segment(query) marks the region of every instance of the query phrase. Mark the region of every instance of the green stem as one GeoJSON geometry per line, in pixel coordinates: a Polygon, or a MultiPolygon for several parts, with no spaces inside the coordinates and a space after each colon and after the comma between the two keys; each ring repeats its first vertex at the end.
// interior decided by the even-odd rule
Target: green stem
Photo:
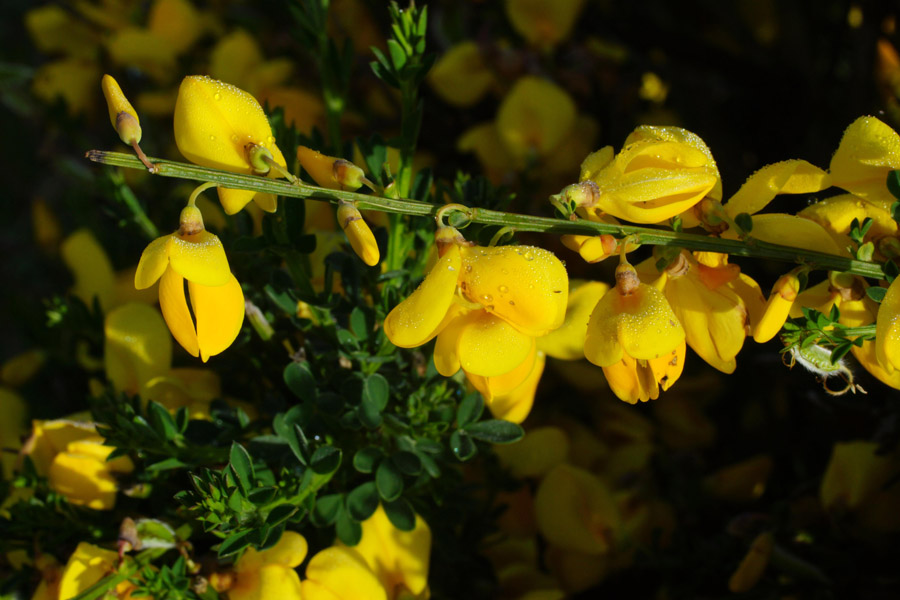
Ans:
{"type": "MultiPolygon", "coordinates": [[[[743,257],[763,258],[785,262],[805,264],[811,268],[846,272],[866,277],[884,279],[884,272],[878,263],[860,260],[755,240],[744,241],[637,226],[607,224],[584,220],[573,221],[472,208],[470,222],[503,227],[513,227],[518,231],[564,234],[597,235],[610,234],[620,238],[633,234],[640,244],[682,247],[689,250],[718,252],[743,257]]],[[[296,185],[270,178],[232,173],[183,163],[152,158],[161,176],[214,182],[225,187],[266,192],[293,198],[305,198],[336,203],[340,200],[354,202],[357,208],[432,218],[441,206],[415,200],[378,197],[346,191],[327,189],[301,183],[296,185]]],[[[131,154],[91,150],[85,156],[95,162],[114,166],[143,169],[143,164],[131,154]]]]}
{"type": "Polygon", "coordinates": [[[130,188],[124,181],[123,177],[114,177],[113,180],[117,185],[117,189],[119,196],[132,214],[135,222],[144,232],[148,239],[157,239],[160,235],[159,231],[153,222],[148,218],[139,201],[130,188]]]}

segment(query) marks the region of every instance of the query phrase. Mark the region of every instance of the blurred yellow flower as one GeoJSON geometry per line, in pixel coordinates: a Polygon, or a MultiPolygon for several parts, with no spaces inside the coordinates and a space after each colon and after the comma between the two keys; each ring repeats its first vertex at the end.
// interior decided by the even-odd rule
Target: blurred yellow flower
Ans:
{"type": "Polygon", "coordinates": [[[303,600],[388,600],[387,592],[382,584],[360,555],[351,548],[340,546],[332,546],[321,551],[312,557],[306,568],[305,577],[301,582],[302,596],[303,600]]]}
{"type": "Polygon", "coordinates": [[[512,26],[530,44],[544,50],[548,50],[567,38],[582,8],[583,0],[505,0],[506,13],[512,26]]]}
{"type": "Polygon", "coordinates": [[[475,42],[467,40],[452,46],[439,58],[428,74],[428,81],[435,93],[450,105],[461,107],[469,107],[481,100],[494,83],[494,75],[485,65],[478,46],[475,42]]]}
{"type": "Polygon", "coordinates": [[[900,168],[900,136],[890,127],[875,117],[867,116],[856,120],[845,130],[839,146],[832,158],[830,168],[832,184],[868,201],[887,209],[896,201],[886,188],[886,181],[889,171],[900,168]]]}
{"type": "MultiPolygon", "coordinates": [[[[0,387],[0,448],[7,449],[17,449],[21,447],[21,439],[26,430],[25,424],[26,418],[26,407],[21,397],[15,392],[5,387],[0,387]]],[[[4,479],[11,478],[16,461],[16,454],[4,451],[0,458],[0,476],[4,479]]]]}
{"type": "Polygon", "coordinates": [[[882,490],[885,485],[900,469],[896,456],[891,454],[879,454],[878,443],[865,441],[852,441],[835,444],[820,486],[819,495],[822,506],[826,511],[840,514],[844,512],[858,509],[868,500],[882,490]]]}
{"type": "Polygon", "coordinates": [[[107,460],[115,448],[103,445],[103,438],[99,436],[93,423],[66,420],[34,421],[32,435],[23,448],[23,453],[32,459],[37,473],[48,478],[51,488],[63,495],[73,504],[86,506],[96,510],[108,510],[114,507],[118,488],[115,473],[130,473],[135,467],[127,456],[107,460]]]}
{"type": "Polygon", "coordinates": [[[285,531],[275,545],[261,552],[249,547],[234,564],[233,574],[213,574],[209,581],[218,592],[227,591],[227,597],[232,600],[264,600],[269,598],[281,600],[302,600],[300,580],[295,568],[301,564],[306,556],[308,548],[305,537],[293,531],[285,531]]]}
{"type": "Polygon", "coordinates": [[[747,553],[729,580],[728,589],[733,593],[745,593],[752,589],[763,575],[768,564],[774,547],[774,535],[770,532],[763,532],[754,539],[747,553]]]}
{"type": "Polygon", "coordinates": [[[204,229],[202,216],[196,207],[188,206],[182,211],[179,231],[154,240],[143,252],[135,274],[135,288],[145,289],[160,279],[159,298],[163,316],[173,336],[192,356],[200,356],[204,362],[211,356],[221,353],[236,339],[244,319],[244,298],[240,285],[231,273],[222,245],[218,238],[204,229]],[[193,316],[188,308],[184,290],[184,280],[188,281],[193,316]]]}
{"type": "Polygon", "coordinates": [[[164,320],[156,308],[141,303],[129,303],[116,308],[107,314],[104,326],[105,339],[104,348],[104,361],[107,378],[111,381],[115,390],[132,395],[143,394],[149,381],[165,373],[170,368],[172,357],[172,343],[164,320]]]}
{"type": "MultiPolygon", "coordinates": [[[[286,163],[276,143],[266,116],[256,99],[248,93],[232,85],[204,76],[188,76],[181,82],[175,107],[174,128],[176,143],[180,152],[190,161],[200,165],[245,174],[267,174],[271,177],[281,176],[278,166],[286,172],[286,163]]],[[[252,199],[264,210],[274,213],[276,202],[274,195],[250,190],[238,190],[218,187],[219,198],[227,214],[239,212],[252,199]]]]}

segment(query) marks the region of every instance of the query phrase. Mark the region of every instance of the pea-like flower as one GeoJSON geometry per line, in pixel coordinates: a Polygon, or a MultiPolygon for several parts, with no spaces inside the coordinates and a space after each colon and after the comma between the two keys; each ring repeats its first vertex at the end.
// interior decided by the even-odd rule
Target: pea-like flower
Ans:
{"type": "Polygon", "coordinates": [[[589,361],[603,368],[611,389],[622,400],[632,403],[657,398],[660,386],[664,390],[671,386],[680,375],[683,368],[685,343],[685,331],[662,292],[655,287],[641,282],[633,266],[623,261],[616,269],[616,284],[598,302],[591,315],[585,339],[584,354],[589,361]]]}
{"type": "MultiPolygon", "coordinates": [[[[279,177],[287,173],[285,160],[277,145],[267,118],[262,108],[252,95],[232,85],[204,76],[188,76],[181,83],[176,102],[174,118],[174,135],[179,151],[190,161],[203,166],[246,174],[267,174],[271,177],[279,177]]],[[[264,210],[274,213],[276,206],[275,195],[249,190],[238,190],[218,187],[219,198],[227,214],[239,212],[252,199],[264,210]]]]}
{"type": "Polygon", "coordinates": [[[179,230],[172,234],[154,240],[143,252],[135,274],[135,288],[145,289],[160,279],[159,296],[162,313],[173,336],[191,355],[201,357],[205,363],[209,357],[220,353],[233,343],[239,332],[244,319],[244,298],[240,285],[231,273],[223,247],[218,237],[204,229],[202,215],[195,206],[188,206],[182,211],[179,230]],[[193,316],[188,308],[184,288],[185,279],[189,291],[193,316]]]}
{"type": "MultiPolygon", "coordinates": [[[[503,387],[510,391],[526,380],[533,371],[537,359],[535,339],[559,327],[564,321],[568,290],[567,274],[562,264],[550,251],[528,246],[478,247],[450,244],[418,289],[390,312],[384,323],[385,333],[395,345],[408,348],[419,346],[437,337],[434,355],[435,366],[443,376],[453,376],[461,367],[467,375],[491,379],[508,375],[516,371],[515,381],[505,381],[503,387]]],[[[491,383],[480,380],[481,387],[488,389],[491,383]]]]}
{"type": "Polygon", "coordinates": [[[226,591],[230,600],[250,600],[272,598],[283,600],[298,600],[302,599],[300,579],[294,568],[300,565],[306,556],[308,548],[307,542],[303,536],[293,531],[286,531],[275,545],[263,551],[258,551],[252,548],[245,551],[234,565],[233,572],[221,574],[217,573],[212,576],[210,582],[218,592],[226,591]]]}
{"type": "Polygon", "coordinates": [[[878,309],[876,324],[875,350],[878,362],[890,373],[896,369],[900,369],[900,282],[900,278],[896,278],[889,287],[878,309]]]}
{"type": "Polygon", "coordinates": [[[599,196],[595,207],[579,207],[579,214],[593,220],[601,220],[602,212],[637,223],[657,223],[673,217],[689,209],[706,197],[722,199],[720,176],[711,152],[699,136],[681,128],[641,126],[626,138],[623,149],[615,156],[609,146],[588,156],[582,166],[580,181],[591,180],[597,185],[599,196]]]}

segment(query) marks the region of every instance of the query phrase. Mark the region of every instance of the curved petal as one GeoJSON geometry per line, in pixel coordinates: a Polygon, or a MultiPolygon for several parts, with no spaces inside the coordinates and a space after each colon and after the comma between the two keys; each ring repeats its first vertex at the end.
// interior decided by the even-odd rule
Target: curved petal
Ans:
{"type": "Polygon", "coordinates": [[[440,327],[440,332],[437,337],[433,357],[436,369],[442,376],[449,377],[455,374],[460,368],[459,356],[457,351],[458,339],[462,331],[478,313],[471,312],[457,304],[452,304],[444,320],[445,324],[440,327]]]}
{"type": "Polygon", "coordinates": [[[169,262],[168,251],[168,246],[169,240],[175,235],[171,234],[153,240],[143,251],[135,273],[134,285],[136,289],[145,289],[151,286],[160,278],[167,267],[169,262]]]}
{"type": "Polygon", "coordinates": [[[494,418],[510,421],[517,424],[523,422],[528,416],[533,405],[537,388],[545,366],[546,356],[543,352],[537,352],[532,368],[527,378],[518,386],[506,395],[494,397],[486,403],[494,418]]]}
{"type": "Polygon", "coordinates": [[[714,188],[718,181],[718,173],[714,167],[704,167],[676,170],[653,167],[641,169],[626,173],[616,173],[613,167],[607,169],[608,177],[598,177],[597,184],[601,191],[598,207],[616,217],[643,224],[660,222],[682,213],[696,204],[714,188]]]}
{"type": "Polygon", "coordinates": [[[615,324],[616,296],[618,295],[615,289],[610,289],[603,296],[594,308],[591,314],[586,331],[584,345],[584,356],[592,363],[601,367],[609,367],[621,361],[623,356],[623,352],[618,340],[615,324]]]}
{"type": "Polygon", "coordinates": [[[659,392],[659,386],[650,369],[641,366],[630,356],[623,354],[621,360],[608,366],[603,366],[603,372],[612,392],[621,400],[630,404],[634,404],[658,398],[659,392]]]}
{"type": "Polygon", "coordinates": [[[566,91],[551,81],[534,76],[524,76],[517,81],[502,102],[497,112],[496,123],[497,130],[507,150],[523,163],[530,153],[535,153],[539,156],[545,156],[557,146],[573,127],[576,117],[576,107],[574,102],[566,91]]]}
{"type": "Polygon", "coordinates": [[[483,396],[488,403],[498,397],[508,395],[525,382],[532,373],[538,353],[535,347],[527,358],[509,372],[497,376],[487,377],[466,372],[468,380],[483,396]]]}
{"type": "Polygon", "coordinates": [[[217,189],[219,199],[225,213],[229,215],[236,214],[241,210],[250,202],[251,202],[258,193],[252,190],[245,190],[224,188],[220,186],[217,189]]]}
{"type": "Polygon", "coordinates": [[[62,573],[59,586],[59,598],[73,598],[90,587],[113,570],[118,562],[118,555],[115,551],[103,549],[86,542],[80,542],[70,557],[62,573]]]}
{"type": "Polygon", "coordinates": [[[416,290],[389,313],[384,322],[384,331],[390,341],[396,346],[410,348],[424,344],[437,334],[453,299],[460,273],[461,259],[459,248],[454,245],[441,257],[416,290]]]}
{"type": "Polygon", "coordinates": [[[890,127],[875,117],[867,116],[856,120],[845,130],[839,146],[831,161],[830,168],[833,185],[844,189],[856,195],[876,201],[888,195],[886,187],[886,178],[890,170],[900,168],[900,136],[890,127]]]}
{"type": "Polygon", "coordinates": [[[354,550],[345,547],[333,546],[321,551],[312,557],[306,569],[306,579],[303,583],[303,598],[336,598],[340,600],[388,600],[384,587],[365,562],[354,550]],[[320,587],[324,589],[332,595],[316,594],[315,590],[320,587]],[[307,592],[308,582],[312,582],[310,593],[307,592]]]}
{"type": "Polygon", "coordinates": [[[591,313],[598,302],[609,289],[608,285],[602,282],[594,281],[578,281],[572,280],[565,319],[560,327],[537,339],[538,349],[552,357],[565,360],[575,360],[584,358],[584,342],[591,313]]]}
{"type": "Polygon", "coordinates": [[[168,254],[171,268],[184,278],[193,283],[205,286],[221,286],[228,283],[231,273],[222,243],[216,235],[204,230],[195,234],[184,236],[174,235],[169,237],[168,254]]]}
{"type": "Polygon", "coordinates": [[[145,304],[131,303],[120,306],[109,312],[105,320],[104,329],[105,338],[104,349],[104,359],[106,374],[116,390],[134,394],[140,393],[147,382],[167,371],[171,365],[172,355],[172,342],[164,321],[157,309],[145,304]]]}
{"type": "Polygon", "coordinates": [[[51,488],[65,496],[73,504],[85,506],[95,510],[108,510],[114,508],[117,488],[115,480],[103,462],[94,456],[62,452],[56,456],[50,466],[48,477],[51,488]]]}
{"type": "MultiPolygon", "coordinates": [[[[793,215],[778,213],[755,214],[752,221],[753,225],[751,236],[756,239],[766,242],[783,245],[786,240],[790,240],[792,246],[835,255],[848,256],[847,252],[841,248],[828,231],[815,221],[793,215]]],[[[730,229],[721,235],[730,239],[738,239],[737,235],[730,229]]]]}
{"type": "Polygon", "coordinates": [[[114,300],[115,284],[115,276],[112,264],[107,254],[92,233],[86,229],[82,229],[75,232],[63,241],[60,250],[62,258],[72,272],[74,280],[73,293],[90,306],[96,297],[104,311],[108,309],[114,300]]]}
{"type": "Polygon", "coordinates": [[[878,309],[876,323],[876,337],[874,341],[877,360],[890,374],[895,369],[900,369],[900,278],[896,278],[889,287],[878,309]]]}
{"type": "MultiPolygon", "coordinates": [[[[259,208],[268,213],[274,213],[277,209],[277,196],[271,193],[257,192],[255,196],[253,196],[253,200],[259,208]]],[[[224,200],[223,205],[224,207],[224,200]]]]}
{"type": "Polygon", "coordinates": [[[192,307],[197,323],[197,336],[201,358],[205,363],[210,356],[218,355],[233,343],[240,331],[243,323],[245,312],[244,296],[240,285],[234,276],[230,274],[230,280],[225,285],[212,287],[200,285],[193,282],[188,283],[192,307]]]}
{"type": "Polygon", "coordinates": [[[184,279],[172,269],[167,269],[161,277],[159,289],[160,307],[164,318],[172,335],[186,351],[196,358],[199,354],[199,346],[196,329],[187,305],[184,289],[184,279]]]}
{"type": "Polygon", "coordinates": [[[362,536],[360,541],[353,549],[357,555],[363,558],[370,568],[388,589],[403,587],[416,596],[426,589],[429,568],[431,545],[431,530],[420,516],[416,515],[415,525],[412,531],[403,531],[396,528],[390,521],[383,508],[380,504],[374,514],[362,524],[362,536]]]}
{"type": "Polygon", "coordinates": [[[538,247],[524,246],[476,247],[462,249],[463,266],[460,287],[467,298],[482,305],[486,311],[500,317],[531,337],[543,335],[559,327],[564,322],[568,295],[568,280],[565,268],[560,260],[551,252],[538,247]]]}
{"type": "Polygon", "coordinates": [[[831,186],[830,177],[826,172],[803,160],[788,160],[764,166],[749,177],[735,195],[730,198],[724,206],[726,213],[733,218],[740,213],[754,214],[766,207],[778,194],[798,194],[818,192],[831,186]]]}
{"type": "Polygon", "coordinates": [[[502,375],[513,370],[525,361],[532,352],[535,345],[534,338],[520,332],[504,320],[484,312],[475,312],[472,319],[459,335],[457,349],[461,366],[465,371],[488,377],[502,375]]]}
{"type": "Polygon", "coordinates": [[[228,600],[263,600],[271,598],[281,600],[299,600],[303,598],[299,576],[293,568],[287,568],[278,564],[265,564],[255,571],[239,575],[233,588],[228,590],[228,600]]]}

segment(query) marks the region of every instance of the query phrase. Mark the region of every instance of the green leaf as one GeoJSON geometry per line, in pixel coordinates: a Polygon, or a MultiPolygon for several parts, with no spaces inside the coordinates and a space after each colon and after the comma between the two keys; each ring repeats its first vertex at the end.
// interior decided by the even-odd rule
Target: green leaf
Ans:
{"type": "Polygon", "coordinates": [[[384,509],[387,516],[391,523],[398,529],[402,531],[412,531],[415,527],[416,520],[414,511],[410,503],[405,498],[399,498],[397,501],[383,503],[384,509]]]}
{"type": "Polygon", "coordinates": [[[355,453],[353,460],[353,466],[358,472],[367,474],[372,472],[375,468],[375,463],[383,457],[383,453],[380,449],[372,447],[365,447],[367,448],[362,448],[355,453]]]}
{"type": "Polygon", "coordinates": [[[247,496],[248,500],[257,506],[263,506],[269,503],[274,497],[277,492],[277,488],[270,486],[253,488],[247,496]]]}
{"type": "Polygon", "coordinates": [[[315,507],[311,514],[311,518],[314,524],[319,527],[323,527],[331,525],[336,521],[343,502],[343,496],[340,494],[331,494],[317,497],[315,507]]]}
{"type": "Polygon", "coordinates": [[[350,517],[355,521],[360,522],[364,521],[370,517],[378,507],[379,501],[378,491],[375,482],[369,481],[358,486],[347,495],[347,507],[350,517]]]}
{"type": "Polygon", "coordinates": [[[323,411],[332,415],[337,415],[343,410],[345,403],[344,399],[341,395],[331,392],[324,392],[319,394],[316,400],[317,406],[323,411]]]}
{"type": "Polygon", "coordinates": [[[388,459],[381,462],[376,472],[375,482],[379,494],[384,500],[389,501],[395,500],[402,494],[404,487],[403,479],[399,470],[394,464],[392,460],[388,459]]]}
{"type": "Polygon", "coordinates": [[[483,412],[484,404],[481,394],[476,392],[465,396],[460,403],[457,410],[456,417],[458,427],[463,428],[467,425],[478,420],[483,412]]]}
{"type": "Polygon", "coordinates": [[[294,515],[298,511],[298,507],[290,504],[281,504],[274,507],[269,513],[265,522],[267,526],[272,527],[276,526],[286,521],[294,515]]]}
{"type": "Polygon", "coordinates": [[[152,464],[147,467],[146,470],[152,472],[156,472],[177,469],[187,467],[187,464],[176,458],[168,458],[152,464]]]}
{"type": "Polygon", "coordinates": [[[336,336],[338,341],[341,346],[349,350],[355,350],[359,349],[359,344],[352,332],[346,329],[338,329],[336,332],[336,336]]]}
{"type": "Polygon", "coordinates": [[[751,215],[747,213],[740,213],[734,217],[735,223],[746,233],[750,233],[753,227],[753,223],[751,215]]]}
{"type": "Polygon", "coordinates": [[[373,430],[382,425],[382,416],[380,411],[370,402],[363,402],[357,412],[359,420],[367,429],[373,430]]]}
{"type": "MultiPolygon", "coordinates": [[[[900,170],[893,170],[888,173],[886,184],[889,191],[894,197],[900,200],[900,170]]],[[[895,221],[897,221],[897,211],[894,204],[891,209],[895,221]]]]}
{"type": "Polygon", "coordinates": [[[518,425],[509,421],[499,420],[487,420],[469,425],[465,430],[469,435],[476,439],[487,442],[498,444],[506,444],[515,442],[521,439],[524,435],[524,430],[518,425]]]}
{"type": "Polygon", "coordinates": [[[316,449],[311,458],[310,463],[310,468],[316,473],[322,475],[329,474],[337,470],[341,462],[341,450],[332,446],[324,446],[316,449]]]}
{"type": "Polygon", "coordinates": [[[887,288],[876,286],[871,286],[866,289],[866,293],[870,299],[877,303],[881,303],[887,292],[887,288]]]}
{"type": "Polygon", "coordinates": [[[440,477],[441,473],[440,467],[438,465],[431,457],[423,453],[416,454],[420,458],[423,467],[426,472],[431,477],[436,479],[440,477]]]}
{"type": "Polygon", "coordinates": [[[301,400],[314,400],[316,396],[316,383],[307,363],[292,362],[285,367],[283,374],[284,381],[293,394],[301,400]]]}
{"type": "Polygon", "coordinates": [[[337,535],[341,542],[346,545],[352,547],[359,543],[362,536],[362,530],[359,522],[353,520],[346,509],[342,506],[337,516],[335,527],[337,535]]]}
{"type": "Polygon", "coordinates": [[[178,428],[170,413],[166,408],[154,401],[150,401],[147,406],[147,418],[154,431],[163,439],[168,440],[174,439],[178,434],[178,428]]]}
{"type": "Polygon", "coordinates": [[[476,455],[477,449],[470,436],[463,430],[458,430],[451,433],[450,442],[451,449],[460,461],[465,461],[476,455]]]}
{"type": "Polygon", "coordinates": [[[382,375],[375,373],[366,378],[363,385],[362,398],[363,403],[368,402],[375,406],[379,412],[385,409],[388,403],[390,388],[387,379],[382,375]]]}
{"type": "Polygon", "coordinates": [[[361,308],[357,306],[352,311],[349,318],[349,323],[350,329],[357,339],[361,341],[367,341],[370,331],[365,313],[361,308]]]}
{"type": "Polygon", "coordinates": [[[422,461],[415,453],[407,451],[400,451],[393,455],[392,459],[394,463],[401,472],[407,475],[416,476],[420,474],[422,470],[422,461]]]}
{"type": "Polygon", "coordinates": [[[857,251],[856,256],[858,260],[867,261],[871,261],[873,257],[875,248],[873,242],[869,241],[861,245],[857,251]]]}
{"type": "Polygon", "coordinates": [[[258,530],[252,529],[239,532],[232,535],[225,539],[219,546],[218,553],[218,557],[223,558],[238,553],[251,544],[259,540],[258,530]]]}
{"type": "Polygon", "coordinates": [[[175,547],[177,541],[177,537],[174,529],[168,524],[160,520],[154,519],[138,519],[135,523],[138,538],[141,542],[142,548],[171,548],[175,547]]]}
{"type": "Polygon", "coordinates": [[[234,475],[236,480],[244,495],[248,496],[250,490],[254,485],[255,475],[251,457],[245,448],[237,442],[233,442],[230,451],[230,460],[229,465],[234,475]]]}
{"type": "Polygon", "coordinates": [[[407,57],[406,53],[400,44],[395,39],[389,39],[387,42],[388,49],[395,71],[401,71],[407,62],[407,57]]]}

